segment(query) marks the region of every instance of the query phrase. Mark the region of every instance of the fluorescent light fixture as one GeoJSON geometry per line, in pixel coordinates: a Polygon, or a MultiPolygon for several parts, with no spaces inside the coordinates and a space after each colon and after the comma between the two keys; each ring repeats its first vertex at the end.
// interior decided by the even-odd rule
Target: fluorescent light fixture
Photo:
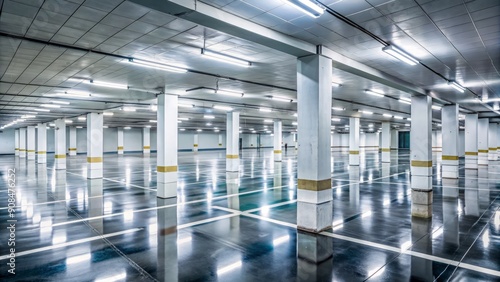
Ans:
{"type": "Polygon", "coordinates": [[[178,120],[181,120],[186,121],[190,119],[186,117],[185,117],[178,117],[178,120]]]}
{"type": "Polygon", "coordinates": [[[286,0],[286,2],[296,8],[310,16],[314,18],[318,18],[319,17],[324,13],[324,9],[317,2],[313,0],[286,0]]]}
{"type": "Polygon", "coordinates": [[[339,122],[342,120],[339,118],[332,118],[331,120],[335,122],[339,122]]]}
{"type": "Polygon", "coordinates": [[[365,93],[378,97],[386,97],[383,94],[376,92],[372,90],[367,89],[366,91],[365,89],[365,93]]]}
{"type": "Polygon", "coordinates": [[[74,122],[71,120],[65,120],[65,124],[66,123],[70,124],[74,122]]]}
{"type": "Polygon", "coordinates": [[[21,116],[21,119],[36,118],[36,116],[34,115],[25,115],[21,116]]]}
{"type": "Polygon", "coordinates": [[[298,125],[298,122],[292,122],[292,125],[296,125],[294,126],[298,125]]]}
{"type": "Polygon", "coordinates": [[[448,85],[452,87],[461,93],[464,93],[465,89],[466,88],[462,86],[455,81],[450,80],[449,82],[448,80],[448,85]]]}
{"type": "Polygon", "coordinates": [[[49,108],[58,108],[62,107],[60,105],[48,104],[42,104],[39,106],[49,108]]]}
{"type": "Polygon", "coordinates": [[[91,80],[89,81],[84,81],[84,83],[89,83],[94,85],[106,87],[120,89],[128,89],[128,86],[123,84],[119,84],[106,82],[100,81],[91,80]]]}
{"type": "Polygon", "coordinates": [[[157,120],[149,120],[150,123],[157,123],[157,120]]]}
{"type": "Polygon", "coordinates": [[[410,124],[406,123],[408,124],[405,124],[406,127],[410,127],[410,124]]]}
{"type": "Polygon", "coordinates": [[[106,116],[112,116],[115,114],[112,112],[104,112],[103,115],[106,116]]]}
{"type": "Polygon", "coordinates": [[[202,129],[198,129],[195,131],[199,132],[202,132],[202,129]]]}
{"type": "Polygon", "coordinates": [[[151,128],[151,125],[146,125],[146,128],[151,128]]]}
{"type": "Polygon", "coordinates": [[[145,61],[137,59],[130,59],[126,62],[139,66],[146,67],[161,70],[172,72],[181,73],[186,73],[188,70],[180,67],[173,66],[170,66],[163,64],[152,62],[145,61]]]}
{"type": "Polygon", "coordinates": [[[33,110],[41,112],[50,112],[50,110],[48,109],[37,108],[33,109],[33,110]]]}
{"type": "Polygon", "coordinates": [[[369,115],[373,114],[373,112],[364,110],[359,110],[359,112],[365,114],[369,114],[369,115]]]}
{"type": "Polygon", "coordinates": [[[274,120],[266,119],[263,121],[266,123],[272,123],[273,121],[274,120]]]}
{"type": "Polygon", "coordinates": [[[195,107],[194,106],[193,104],[186,104],[178,103],[178,107],[191,108],[195,107]]]}
{"type": "Polygon", "coordinates": [[[390,114],[383,114],[384,117],[392,117],[392,115],[390,114]]]}
{"type": "Polygon", "coordinates": [[[130,130],[132,128],[130,127],[124,127],[125,130],[130,130]]]}
{"type": "Polygon", "coordinates": [[[49,123],[49,126],[55,126],[55,123],[49,123]]]}
{"type": "Polygon", "coordinates": [[[369,124],[368,127],[373,128],[374,126],[374,124],[369,124]]]}
{"type": "Polygon", "coordinates": [[[411,121],[411,118],[406,118],[406,120],[411,121]]]}
{"type": "Polygon", "coordinates": [[[274,100],[285,102],[293,102],[293,99],[285,97],[277,96],[272,96],[271,99],[274,100]]]}
{"type": "Polygon", "coordinates": [[[86,119],[86,117],[78,117],[78,120],[81,121],[85,121],[86,119]]]}
{"type": "Polygon", "coordinates": [[[150,108],[152,111],[156,112],[158,107],[156,106],[158,105],[151,105],[150,108]]]}
{"type": "Polygon", "coordinates": [[[213,124],[211,123],[206,123],[206,126],[211,126],[213,124]]]}
{"type": "Polygon", "coordinates": [[[240,66],[247,67],[251,66],[251,62],[246,61],[242,59],[237,58],[227,55],[215,52],[202,48],[200,53],[208,58],[223,62],[232,64],[240,66]]]}
{"type": "Polygon", "coordinates": [[[432,109],[437,110],[441,110],[442,107],[438,105],[432,105],[432,109]]]}
{"type": "Polygon", "coordinates": [[[203,117],[206,119],[215,119],[215,116],[211,115],[204,115],[203,117]]]}
{"type": "Polygon", "coordinates": [[[405,99],[401,98],[397,100],[400,102],[406,104],[412,104],[410,103],[412,102],[405,99]]]}
{"type": "Polygon", "coordinates": [[[267,108],[260,108],[259,111],[264,112],[272,112],[272,110],[267,108]]]}
{"type": "Polygon", "coordinates": [[[92,94],[87,91],[73,90],[69,90],[63,93],[59,93],[55,94],[58,96],[75,97],[90,97],[91,95],[92,94]]]}
{"type": "Polygon", "coordinates": [[[130,112],[134,112],[137,110],[135,108],[131,107],[123,107],[123,111],[130,112]]]}
{"type": "Polygon", "coordinates": [[[236,97],[243,97],[244,95],[244,93],[231,90],[229,90],[217,89],[213,91],[215,92],[213,93],[218,94],[224,95],[236,97]]]}
{"type": "Polygon", "coordinates": [[[181,128],[180,131],[185,131],[185,129],[183,128],[181,128]]]}
{"type": "Polygon", "coordinates": [[[387,47],[382,48],[382,50],[396,58],[410,65],[416,65],[420,62],[419,61],[400,49],[392,45],[385,46],[387,47]]]}
{"type": "Polygon", "coordinates": [[[341,83],[333,82],[332,80],[332,86],[335,87],[340,87],[343,85],[341,83]]]}
{"type": "Polygon", "coordinates": [[[257,132],[254,130],[250,132],[255,133],[257,132]]]}
{"type": "Polygon", "coordinates": [[[218,130],[219,128],[218,127],[214,127],[214,130],[218,130]]]}
{"type": "Polygon", "coordinates": [[[22,118],[16,120],[13,122],[23,122],[26,120],[24,119],[20,119],[22,118]]]}
{"type": "Polygon", "coordinates": [[[394,119],[402,120],[404,118],[400,116],[396,116],[395,114],[394,119]]]}
{"type": "Polygon", "coordinates": [[[77,129],[82,129],[84,127],[82,126],[76,126],[77,129]]]}
{"type": "Polygon", "coordinates": [[[219,132],[221,130],[215,129],[214,128],[214,132],[219,132]]]}
{"type": "Polygon", "coordinates": [[[213,108],[215,109],[228,111],[232,111],[233,109],[232,107],[219,105],[215,105],[213,108]]]}
{"type": "Polygon", "coordinates": [[[52,103],[56,104],[69,105],[70,103],[69,102],[61,101],[52,101],[52,103]]]}
{"type": "Polygon", "coordinates": [[[332,110],[337,111],[344,111],[345,109],[346,108],[336,107],[332,107],[332,110]]]}
{"type": "Polygon", "coordinates": [[[180,120],[176,121],[179,123],[182,123],[182,121],[180,120]]]}

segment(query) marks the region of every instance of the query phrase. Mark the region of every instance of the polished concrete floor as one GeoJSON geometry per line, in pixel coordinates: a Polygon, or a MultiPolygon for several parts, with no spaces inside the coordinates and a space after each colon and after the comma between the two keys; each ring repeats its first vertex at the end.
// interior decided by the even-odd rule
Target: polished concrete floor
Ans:
{"type": "Polygon", "coordinates": [[[459,180],[440,179],[439,156],[435,156],[433,218],[429,220],[412,219],[410,215],[409,156],[407,151],[393,152],[391,164],[381,164],[379,153],[363,153],[360,167],[349,167],[347,153],[334,153],[332,179],[333,211],[332,228],[316,236],[296,231],[296,155],[294,150],[288,150],[281,163],[274,163],[271,149],[242,151],[240,173],[225,173],[225,151],[179,153],[178,198],[162,200],[156,197],[155,155],[130,154],[125,156],[105,155],[103,180],[86,180],[85,156],[67,157],[67,171],[55,171],[53,165],[53,155],[48,155],[48,165],[39,165],[11,156],[0,156],[0,200],[1,244],[0,251],[0,281],[346,281],[500,281],[500,161],[475,171],[464,171],[462,159],[459,180]],[[9,274],[7,237],[8,203],[7,183],[8,171],[11,167],[16,169],[16,275],[9,274]]]}

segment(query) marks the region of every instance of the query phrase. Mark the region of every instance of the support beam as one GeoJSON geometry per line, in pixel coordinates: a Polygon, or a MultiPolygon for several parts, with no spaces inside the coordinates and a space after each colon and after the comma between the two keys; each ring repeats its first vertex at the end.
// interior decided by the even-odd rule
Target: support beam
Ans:
{"type": "Polygon", "coordinates": [[[226,131],[226,172],[235,172],[239,171],[239,112],[227,112],[226,131]]]}
{"type": "Polygon", "coordinates": [[[64,119],[59,119],[55,121],[55,128],[54,132],[55,136],[55,169],[58,170],[65,170],[66,168],[66,124],[64,119]]]}
{"type": "Polygon", "coordinates": [[[432,217],[432,201],[433,203],[432,181],[432,111],[431,107],[432,103],[431,97],[427,96],[412,96],[411,107],[411,130],[410,134],[411,156],[411,197],[412,201],[411,212],[412,216],[417,217],[428,218],[432,217]]]}
{"type": "Polygon", "coordinates": [[[142,133],[143,139],[143,154],[148,155],[150,154],[151,145],[150,138],[150,128],[146,127],[144,128],[143,129],[143,135],[142,133]]]}
{"type": "Polygon", "coordinates": [[[19,129],[15,129],[15,156],[18,157],[19,157],[19,129]]]}
{"type": "Polygon", "coordinates": [[[20,128],[19,131],[19,157],[22,158],[26,158],[26,128],[20,128]]]}
{"type": "Polygon", "coordinates": [[[331,165],[331,149],[330,145],[332,92],[331,87],[332,76],[331,65],[331,60],[318,54],[299,58],[297,65],[298,113],[298,144],[300,148],[298,154],[297,223],[297,228],[306,231],[316,233],[331,227],[332,217],[331,165]]]}
{"type": "Polygon", "coordinates": [[[77,138],[76,127],[74,126],[70,126],[69,129],[69,156],[76,156],[77,154],[77,138]]]}
{"type": "Polygon", "coordinates": [[[124,128],[122,127],[118,127],[117,130],[117,154],[119,155],[123,155],[124,153],[124,128]]]}
{"type": "Polygon", "coordinates": [[[489,152],[488,156],[488,160],[492,161],[496,161],[498,160],[497,149],[497,132],[498,128],[496,123],[490,123],[489,125],[488,142],[489,152]]]}
{"type": "Polygon", "coordinates": [[[478,132],[477,136],[478,144],[478,165],[488,165],[488,155],[489,149],[488,145],[489,121],[487,118],[480,118],[482,119],[478,119],[478,132]]]}
{"type": "Polygon", "coordinates": [[[391,137],[391,135],[390,122],[383,122],[382,125],[382,142],[381,146],[382,156],[382,162],[385,163],[390,163],[391,137]]]}
{"type": "Polygon", "coordinates": [[[35,151],[36,145],[35,135],[36,136],[35,130],[35,126],[28,126],[27,129],[27,159],[31,161],[34,161],[36,158],[36,149],[35,151]]]}
{"type": "Polygon", "coordinates": [[[178,95],[161,94],[158,95],[157,124],[157,197],[162,198],[172,198],[177,197],[178,159],[177,155],[178,143],[178,125],[177,121],[178,117],[178,95]]]}
{"type": "Polygon", "coordinates": [[[90,179],[103,178],[103,113],[88,113],[87,116],[87,178],[90,179]]]}
{"type": "Polygon", "coordinates": [[[447,105],[442,108],[442,138],[443,142],[442,149],[442,178],[458,179],[459,176],[458,171],[459,159],[458,144],[459,122],[458,116],[459,108],[457,104],[452,105],[447,105]]]}
{"type": "Polygon", "coordinates": [[[465,169],[473,169],[478,170],[478,114],[467,114],[465,118],[465,169]]]}
{"type": "Polygon", "coordinates": [[[47,153],[47,128],[46,124],[42,123],[41,123],[37,125],[37,163],[41,164],[45,164],[46,163],[47,153]]]}
{"type": "Polygon", "coordinates": [[[277,162],[281,162],[282,160],[282,121],[280,120],[275,120],[274,123],[274,129],[273,133],[274,133],[273,139],[274,151],[274,161],[277,162]]]}
{"type": "Polygon", "coordinates": [[[354,166],[359,166],[360,162],[360,158],[359,154],[360,154],[359,148],[360,136],[360,122],[359,118],[355,117],[351,117],[349,121],[350,122],[349,133],[349,165],[354,166]]]}

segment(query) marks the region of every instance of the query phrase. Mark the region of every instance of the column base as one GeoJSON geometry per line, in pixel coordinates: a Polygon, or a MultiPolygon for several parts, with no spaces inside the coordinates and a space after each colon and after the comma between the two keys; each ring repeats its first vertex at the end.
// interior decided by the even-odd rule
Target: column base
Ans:
{"type": "Polygon", "coordinates": [[[36,156],[34,152],[32,152],[34,153],[30,152],[27,154],[27,159],[29,160],[33,160],[33,162],[36,158],[36,156]]]}
{"type": "Polygon", "coordinates": [[[198,148],[193,148],[192,152],[193,151],[194,152],[198,152],[198,148]]]}
{"type": "Polygon", "coordinates": [[[226,156],[226,171],[229,172],[238,172],[239,170],[239,165],[240,163],[239,158],[227,158],[226,156]]]}
{"type": "Polygon", "coordinates": [[[442,179],[443,191],[442,189],[443,197],[444,198],[458,198],[459,194],[458,181],[458,179],[442,179]],[[444,187],[446,186],[452,186],[450,187],[444,187]]]}
{"type": "Polygon", "coordinates": [[[37,163],[41,164],[45,164],[46,162],[46,155],[44,154],[39,154],[37,157],[37,163]]]}
{"type": "MultiPolygon", "coordinates": [[[[297,229],[307,232],[318,233],[327,229],[331,228],[332,220],[332,210],[333,206],[332,201],[329,201],[317,204],[313,203],[298,201],[297,204],[297,229]]],[[[331,194],[330,190],[327,191],[331,194]]]]}
{"type": "Polygon", "coordinates": [[[150,154],[150,150],[143,150],[143,154],[145,155],[149,155],[150,154]]]}
{"type": "Polygon", "coordinates": [[[77,152],[75,151],[69,151],[69,156],[76,156],[77,154],[77,152]]]}
{"type": "Polygon", "coordinates": [[[19,153],[18,149],[15,149],[15,156],[18,157],[19,157],[19,153]]]}
{"type": "Polygon", "coordinates": [[[432,190],[427,191],[423,191],[412,189],[411,198],[412,202],[411,207],[411,214],[413,217],[424,218],[432,218],[432,210],[433,194],[432,190]]]}
{"type": "Polygon", "coordinates": [[[496,149],[495,151],[491,150],[490,149],[488,156],[488,160],[491,161],[496,161],[498,160],[498,156],[496,152],[496,149]]]}
{"type": "Polygon", "coordinates": [[[95,179],[102,178],[103,176],[103,170],[101,169],[87,169],[87,179],[95,179]]]}
{"type": "Polygon", "coordinates": [[[382,162],[385,163],[390,163],[390,152],[384,152],[383,150],[382,155],[382,162]]]}
{"type": "Polygon", "coordinates": [[[459,177],[459,172],[458,165],[444,165],[443,163],[442,168],[442,178],[458,179],[459,177]]]}
{"type": "Polygon", "coordinates": [[[352,166],[359,166],[360,162],[360,159],[359,154],[349,154],[349,165],[352,166]]]}
{"type": "Polygon", "coordinates": [[[65,170],[66,168],[66,158],[56,158],[55,161],[55,169],[58,170],[65,170]]]}
{"type": "Polygon", "coordinates": [[[118,150],[117,153],[119,155],[123,155],[124,153],[124,151],[122,150],[118,150]]]}
{"type": "Polygon", "coordinates": [[[282,160],[282,153],[274,153],[274,161],[277,162],[281,162],[282,160]]]}
{"type": "Polygon", "coordinates": [[[177,197],[177,182],[172,182],[166,183],[158,182],[157,185],[157,197],[160,198],[164,199],[169,198],[173,198],[177,197]]]}
{"type": "Polygon", "coordinates": [[[19,154],[19,157],[22,158],[26,158],[26,152],[21,151],[19,154]]]}
{"type": "Polygon", "coordinates": [[[478,165],[488,165],[488,153],[479,153],[478,156],[478,165]]]}
{"type": "MultiPolygon", "coordinates": [[[[309,263],[306,264],[316,264],[316,266],[321,263],[326,261],[333,256],[333,243],[332,239],[326,236],[315,234],[308,233],[300,230],[297,233],[297,256],[299,260],[303,260],[309,263]]],[[[312,275],[317,275],[315,271],[311,271],[312,275]]],[[[311,281],[319,281],[314,279],[311,281]]],[[[313,265],[313,269],[315,268],[313,265]]]]}
{"type": "Polygon", "coordinates": [[[478,157],[476,156],[470,156],[466,155],[465,158],[465,169],[477,169],[478,167],[478,157]]]}
{"type": "Polygon", "coordinates": [[[430,176],[412,175],[411,178],[411,188],[413,189],[432,190],[432,177],[430,176]]]}

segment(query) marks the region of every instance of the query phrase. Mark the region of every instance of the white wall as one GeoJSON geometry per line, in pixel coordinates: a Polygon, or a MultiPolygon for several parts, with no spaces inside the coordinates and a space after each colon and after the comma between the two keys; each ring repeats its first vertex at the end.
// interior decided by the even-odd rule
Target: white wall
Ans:
{"type": "Polygon", "coordinates": [[[13,154],[15,150],[15,129],[4,129],[0,134],[0,154],[13,154]]]}

